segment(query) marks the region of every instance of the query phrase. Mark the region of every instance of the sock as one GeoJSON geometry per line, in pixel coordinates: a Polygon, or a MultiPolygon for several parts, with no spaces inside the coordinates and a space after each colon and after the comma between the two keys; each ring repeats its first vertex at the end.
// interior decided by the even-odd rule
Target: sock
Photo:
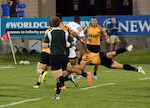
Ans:
{"type": "Polygon", "coordinates": [[[35,84],[39,86],[39,85],[42,83],[38,82],[35,84]]]}
{"type": "Polygon", "coordinates": [[[41,75],[42,73],[42,76],[45,71],[42,71],[41,75]]]}
{"type": "Polygon", "coordinates": [[[138,71],[137,68],[134,67],[130,65],[126,64],[124,64],[123,67],[124,70],[127,70],[138,71]]]}
{"type": "Polygon", "coordinates": [[[121,53],[126,52],[126,48],[120,48],[116,50],[116,54],[120,54],[121,53]]]}
{"type": "Polygon", "coordinates": [[[67,76],[60,76],[58,79],[59,81],[63,83],[64,82],[69,80],[71,79],[67,76]]]}
{"type": "Polygon", "coordinates": [[[83,70],[81,74],[83,77],[87,77],[87,72],[86,74],[83,70]]]}
{"type": "Polygon", "coordinates": [[[98,73],[94,72],[94,76],[98,75],[96,74],[98,73]]]}
{"type": "Polygon", "coordinates": [[[62,87],[61,83],[57,83],[57,87],[56,94],[60,94],[61,89],[59,88],[62,87]]]}
{"type": "Polygon", "coordinates": [[[80,64],[80,63],[82,59],[83,58],[78,58],[78,64],[80,64]]]}

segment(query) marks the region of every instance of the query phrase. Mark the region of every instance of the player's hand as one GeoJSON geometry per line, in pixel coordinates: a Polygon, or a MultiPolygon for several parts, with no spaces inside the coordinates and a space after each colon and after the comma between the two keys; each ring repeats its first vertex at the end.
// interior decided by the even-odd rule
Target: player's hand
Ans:
{"type": "Polygon", "coordinates": [[[105,42],[110,43],[110,39],[109,38],[105,40],[107,41],[105,42]]]}

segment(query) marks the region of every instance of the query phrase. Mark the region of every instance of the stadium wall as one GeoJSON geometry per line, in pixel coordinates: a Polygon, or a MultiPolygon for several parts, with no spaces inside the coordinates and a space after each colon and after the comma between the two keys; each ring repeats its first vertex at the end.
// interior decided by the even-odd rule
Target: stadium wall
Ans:
{"type": "MultiPolygon", "coordinates": [[[[48,23],[50,18],[11,18],[7,19],[5,18],[1,18],[0,21],[1,28],[0,29],[1,30],[0,32],[1,36],[8,31],[10,34],[13,44],[13,46],[17,46],[18,48],[23,47],[30,51],[34,49],[40,52],[41,46],[41,42],[43,38],[44,34],[44,31],[49,27],[49,23],[48,23]]],[[[136,51],[137,50],[143,50],[150,49],[150,26],[149,22],[150,16],[146,15],[144,16],[115,16],[117,19],[119,23],[119,30],[118,34],[121,40],[121,47],[123,47],[129,44],[133,44],[136,51]]],[[[0,41],[0,50],[2,54],[10,53],[10,46],[8,40],[6,41],[0,41]]],[[[98,16],[99,24],[104,27],[103,28],[107,29],[107,26],[110,22],[110,18],[113,16],[98,16]]],[[[82,16],[81,19],[81,25],[83,28],[89,25],[90,23],[91,16],[82,16]]],[[[103,38],[102,39],[102,46],[101,50],[103,51],[107,51],[108,46],[105,42],[103,38]]],[[[72,21],[73,17],[63,17],[63,23],[66,24],[71,21],[72,21]]]]}

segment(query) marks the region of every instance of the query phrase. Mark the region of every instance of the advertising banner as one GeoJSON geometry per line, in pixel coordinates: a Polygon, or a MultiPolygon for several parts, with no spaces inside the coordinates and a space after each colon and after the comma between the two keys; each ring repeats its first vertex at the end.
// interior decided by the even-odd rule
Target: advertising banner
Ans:
{"type": "MultiPolygon", "coordinates": [[[[150,16],[113,16],[114,17],[116,18],[119,24],[119,28],[118,35],[124,35],[126,36],[131,35],[129,36],[134,35],[132,36],[141,35],[150,35],[150,16]]],[[[112,16],[103,16],[99,16],[98,18],[99,22],[100,25],[106,28],[108,27],[108,26],[111,22],[111,20],[112,16]]]]}
{"type": "MultiPolygon", "coordinates": [[[[49,26],[49,22],[50,18],[46,17],[48,18],[1,18],[0,23],[1,21],[1,29],[0,34],[2,35],[6,33],[8,31],[10,34],[12,38],[43,38],[45,31],[49,26]]],[[[150,35],[150,16],[114,16],[116,17],[119,24],[119,28],[118,35],[130,36],[133,35],[133,36],[140,35],[150,35]]],[[[107,29],[107,28],[111,21],[112,16],[98,16],[98,21],[101,26],[107,29]]],[[[82,16],[80,17],[81,21],[80,25],[84,28],[90,24],[91,18],[93,16],[82,16]]],[[[63,24],[66,24],[72,21],[73,19],[73,17],[63,17],[63,24]]]]}

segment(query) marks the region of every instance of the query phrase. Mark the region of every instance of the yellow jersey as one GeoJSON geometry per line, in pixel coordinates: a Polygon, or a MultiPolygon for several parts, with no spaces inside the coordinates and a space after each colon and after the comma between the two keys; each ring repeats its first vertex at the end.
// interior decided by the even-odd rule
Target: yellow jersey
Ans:
{"type": "MultiPolygon", "coordinates": [[[[44,52],[50,54],[50,48],[42,48],[42,52],[44,52]]],[[[45,31],[45,35],[44,36],[53,28],[51,27],[50,27],[45,31]]]]}
{"type": "Polygon", "coordinates": [[[66,31],[70,33],[70,34],[74,31],[72,30],[67,26],[62,24],[61,24],[59,26],[61,29],[66,31]]]}
{"type": "Polygon", "coordinates": [[[87,26],[84,30],[84,34],[88,33],[87,34],[88,36],[87,40],[87,44],[92,45],[100,45],[100,39],[102,33],[104,36],[107,35],[106,31],[104,30],[103,29],[100,25],[98,25],[95,27],[94,27],[91,25],[87,26]]]}

